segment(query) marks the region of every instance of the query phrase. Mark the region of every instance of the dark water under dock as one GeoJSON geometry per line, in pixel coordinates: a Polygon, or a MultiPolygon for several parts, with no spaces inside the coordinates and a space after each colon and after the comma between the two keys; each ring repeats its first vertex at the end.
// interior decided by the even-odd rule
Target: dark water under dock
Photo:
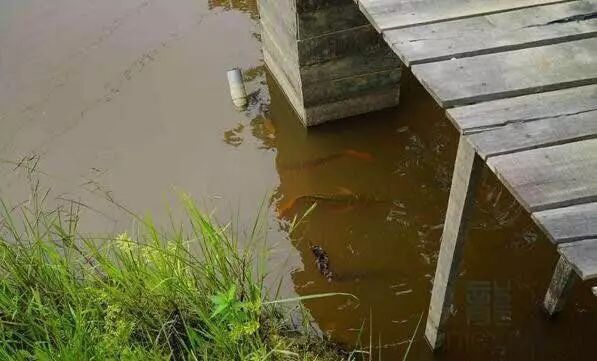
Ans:
{"type": "MultiPolygon", "coordinates": [[[[420,316],[427,311],[458,135],[434,101],[412,77],[406,73],[400,107],[304,130],[282,93],[263,66],[255,1],[182,0],[177,2],[150,0],[105,1],[79,0],[0,0],[0,196],[15,203],[27,198],[27,173],[13,164],[24,157],[44,186],[51,187],[51,202],[73,199],[90,206],[82,212],[84,231],[117,231],[129,226],[131,218],[105,200],[108,196],[134,210],[151,214],[164,225],[168,222],[167,204],[174,204],[176,190],[188,191],[224,220],[238,213],[240,226],[249,227],[261,200],[271,201],[268,214],[277,272],[288,272],[284,289],[303,295],[325,292],[351,292],[361,300],[359,304],[340,297],[306,303],[320,327],[341,343],[352,344],[364,323],[363,340],[368,343],[370,314],[373,318],[372,338],[383,348],[383,360],[401,357],[420,316]],[[246,112],[237,112],[229,100],[225,71],[237,65],[244,69],[252,102],[246,112]],[[319,245],[327,252],[334,277],[331,283],[319,274],[310,245],[319,245]],[[286,231],[293,217],[306,211],[316,201],[318,205],[305,224],[290,237],[286,231]]],[[[436,358],[446,360],[593,360],[593,341],[597,332],[597,301],[586,284],[577,283],[565,312],[549,322],[539,308],[557,258],[556,251],[490,171],[485,169],[461,273],[457,283],[455,304],[448,328],[446,351],[436,358]]],[[[434,358],[424,343],[422,323],[409,360],[430,360],[434,358]]]]}

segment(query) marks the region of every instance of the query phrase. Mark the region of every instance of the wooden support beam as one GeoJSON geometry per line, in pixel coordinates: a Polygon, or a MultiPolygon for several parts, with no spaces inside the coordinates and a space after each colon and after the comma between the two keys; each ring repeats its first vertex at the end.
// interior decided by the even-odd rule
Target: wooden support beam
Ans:
{"type": "Polygon", "coordinates": [[[548,315],[552,316],[563,310],[567,296],[574,282],[575,276],[572,265],[563,257],[561,256],[557,264],[548,290],[544,300],[544,307],[548,315]]]}
{"type": "Polygon", "coordinates": [[[427,341],[434,350],[442,346],[444,339],[444,328],[452,301],[454,281],[457,274],[463,251],[469,216],[471,212],[473,203],[473,197],[483,163],[481,159],[465,138],[461,136],[459,144],[446,216],[442,237],[440,252],[436,270],[425,334],[427,341]]]}

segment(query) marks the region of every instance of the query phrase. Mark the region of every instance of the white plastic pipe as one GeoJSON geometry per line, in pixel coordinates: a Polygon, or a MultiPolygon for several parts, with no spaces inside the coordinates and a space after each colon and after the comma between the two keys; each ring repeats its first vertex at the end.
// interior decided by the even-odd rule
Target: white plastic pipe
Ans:
{"type": "Polygon", "coordinates": [[[243,108],[247,106],[247,96],[241,69],[235,68],[227,72],[228,82],[229,82],[230,92],[232,100],[236,107],[243,108]]]}

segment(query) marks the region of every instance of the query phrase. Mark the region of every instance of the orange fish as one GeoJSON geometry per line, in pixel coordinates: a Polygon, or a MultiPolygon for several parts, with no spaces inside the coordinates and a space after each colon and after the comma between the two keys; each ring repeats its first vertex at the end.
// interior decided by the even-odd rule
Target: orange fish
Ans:
{"type": "Polygon", "coordinates": [[[275,138],[276,132],[275,128],[272,121],[271,120],[266,118],[263,123],[264,133],[265,131],[266,136],[270,137],[271,138],[275,138]]]}
{"type": "Polygon", "coordinates": [[[298,195],[300,196],[293,197],[278,206],[278,215],[281,217],[286,216],[288,212],[294,208],[297,202],[302,201],[310,201],[314,203],[321,202],[325,203],[329,205],[334,204],[340,207],[340,211],[349,211],[355,208],[356,205],[379,204],[384,204],[390,201],[358,196],[346,187],[336,187],[340,192],[326,195],[318,194],[298,195]]]}
{"type": "Polygon", "coordinates": [[[351,149],[348,149],[341,152],[305,161],[296,164],[284,165],[282,164],[278,166],[282,170],[296,170],[300,169],[302,170],[317,167],[326,164],[331,161],[344,157],[352,157],[360,160],[367,161],[373,161],[374,157],[370,153],[362,152],[351,149]]]}
{"type": "Polygon", "coordinates": [[[293,197],[279,205],[278,208],[278,215],[279,217],[283,217],[292,209],[293,209],[297,201],[300,197],[293,197]]]}
{"type": "Polygon", "coordinates": [[[282,170],[302,170],[316,167],[324,164],[343,156],[342,154],[333,154],[331,155],[301,162],[293,164],[286,165],[282,164],[278,166],[282,170]]]}
{"type": "Polygon", "coordinates": [[[368,161],[373,161],[374,157],[369,153],[357,151],[352,149],[346,149],[348,150],[344,150],[344,154],[361,160],[368,161]]]}

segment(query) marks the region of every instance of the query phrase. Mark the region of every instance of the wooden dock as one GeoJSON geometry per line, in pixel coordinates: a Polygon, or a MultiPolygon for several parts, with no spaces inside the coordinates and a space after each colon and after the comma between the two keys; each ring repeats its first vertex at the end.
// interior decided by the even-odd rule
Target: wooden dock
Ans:
{"type": "Polygon", "coordinates": [[[359,8],[394,51],[441,106],[447,109],[447,116],[461,134],[425,334],[434,350],[442,345],[445,322],[449,312],[454,281],[463,249],[468,216],[480,168],[484,160],[557,247],[561,256],[543,304],[550,315],[560,310],[576,274],[583,280],[597,279],[597,84],[597,0],[558,1],[542,0],[357,0],[359,8]]]}

